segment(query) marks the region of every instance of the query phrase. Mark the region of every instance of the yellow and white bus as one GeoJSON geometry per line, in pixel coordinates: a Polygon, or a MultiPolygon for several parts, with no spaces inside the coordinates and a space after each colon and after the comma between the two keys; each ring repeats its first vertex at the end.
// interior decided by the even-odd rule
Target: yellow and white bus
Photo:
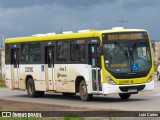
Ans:
{"type": "Polygon", "coordinates": [[[82,101],[86,101],[90,100],[95,95],[105,95],[109,94],[116,93],[123,99],[127,99],[133,94],[137,94],[138,92],[152,90],[154,89],[154,74],[153,76],[154,69],[152,55],[151,46],[148,34],[146,30],[134,29],[128,29],[118,28],[120,29],[102,30],[104,31],[92,30],[82,30],[75,33],[71,32],[64,32],[60,34],[39,34],[31,36],[26,37],[10,38],[5,40],[5,64],[6,62],[5,71],[6,75],[5,76],[6,85],[12,89],[27,90],[29,97],[42,97],[46,91],[47,92],[52,91],[58,93],[63,93],[63,95],[74,95],[78,92],[82,101]]]}

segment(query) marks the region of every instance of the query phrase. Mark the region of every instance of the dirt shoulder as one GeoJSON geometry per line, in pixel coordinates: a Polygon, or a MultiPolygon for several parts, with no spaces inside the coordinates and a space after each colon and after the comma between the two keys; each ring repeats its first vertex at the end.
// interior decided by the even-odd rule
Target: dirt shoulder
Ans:
{"type": "Polygon", "coordinates": [[[0,111],[69,111],[67,110],[74,111],[82,111],[85,109],[83,108],[70,107],[66,106],[52,105],[43,104],[39,103],[23,102],[18,101],[6,100],[0,99],[0,111]]]}

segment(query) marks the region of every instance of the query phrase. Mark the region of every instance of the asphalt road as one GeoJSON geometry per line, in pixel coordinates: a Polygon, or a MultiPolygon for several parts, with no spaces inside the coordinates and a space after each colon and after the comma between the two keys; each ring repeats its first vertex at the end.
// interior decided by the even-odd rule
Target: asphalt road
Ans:
{"type": "Polygon", "coordinates": [[[68,96],[68,97],[61,95],[63,94],[55,93],[45,93],[45,96],[42,98],[29,98],[26,91],[15,90],[11,90],[7,88],[1,88],[0,91],[0,99],[9,100],[19,101],[37,103],[41,103],[55,105],[66,106],[76,108],[82,108],[85,110],[115,110],[134,111],[160,111],[160,81],[157,80],[157,78],[155,78],[155,90],[153,91],[144,92],[137,94],[131,96],[129,100],[121,100],[119,96],[120,95],[114,94],[105,96],[101,95],[97,96],[94,96],[93,101],[85,102],[81,101],[79,97],[79,95],[73,96],[68,96]]]}

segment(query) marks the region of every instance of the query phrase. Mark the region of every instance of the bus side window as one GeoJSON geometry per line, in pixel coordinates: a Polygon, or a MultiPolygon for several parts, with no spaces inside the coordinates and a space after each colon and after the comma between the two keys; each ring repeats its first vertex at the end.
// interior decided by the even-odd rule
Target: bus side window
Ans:
{"type": "Polygon", "coordinates": [[[61,41],[57,42],[57,48],[56,46],[57,51],[56,60],[59,61],[67,61],[69,56],[69,53],[70,45],[68,41],[61,41]]]}
{"type": "Polygon", "coordinates": [[[21,44],[21,61],[24,62],[40,62],[41,60],[40,47],[40,43],[28,43],[30,44],[26,43],[22,43],[24,44],[21,44]]]}
{"type": "Polygon", "coordinates": [[[29,48],[29,44],[25,43],[23,44],[21,44],[21,61],[24,62],[28,62],[28,56],[29,48]]]}
{"type": "Polygon", "coordinates": [[[85,60],[85,44],[79,44],[81,43],[77,44],[76,41],[72,41],[71,44],[71,59],[70,57],[71,61],[73,61],[84,62],[85,60]]]}

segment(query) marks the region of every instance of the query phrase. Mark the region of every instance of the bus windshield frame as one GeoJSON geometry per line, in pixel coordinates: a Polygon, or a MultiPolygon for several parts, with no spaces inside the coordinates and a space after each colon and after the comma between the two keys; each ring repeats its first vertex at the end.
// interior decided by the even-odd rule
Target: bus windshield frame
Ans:
{"type": "Polygon", "coordinates": [[[146,32],[129,32],[125,33],[121,32],[123,33],[110,33],[108,34],[106,33],[102,35],[103,39],[102,38],[103,44],[103,51],[105,68],[114,76],[118,78],[122,78],[122,76],[126,76],[127,78],[135,76],[136,74],[142,77],[146,76],[146,74],[148,74],[152,66],[152,60],[150,46],[148,36],[146,32]]]}

